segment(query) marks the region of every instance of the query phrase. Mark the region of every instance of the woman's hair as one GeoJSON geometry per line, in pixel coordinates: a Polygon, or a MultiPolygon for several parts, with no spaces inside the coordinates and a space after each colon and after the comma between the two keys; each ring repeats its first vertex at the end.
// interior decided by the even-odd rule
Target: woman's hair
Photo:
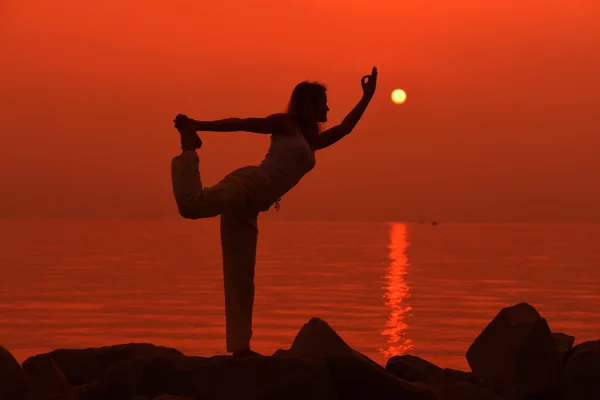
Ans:
{"type": "Polygon", "coordinates": [[[325,95],[327,89],[324,85],[318,82],[305,81],[297,84],[292,93],[287,112],[299,127],[309,142],[314,135],[318,135],[321,130],[321,124],[317,122],[313,114],[314,107],[325,95]]]}

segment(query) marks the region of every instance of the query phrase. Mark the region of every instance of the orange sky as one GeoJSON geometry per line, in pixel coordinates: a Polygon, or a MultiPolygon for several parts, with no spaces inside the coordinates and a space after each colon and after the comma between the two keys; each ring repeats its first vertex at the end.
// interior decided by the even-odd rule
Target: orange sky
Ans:
{"type": "MultiPolygon", "coordinates": [[[[600,186],[595,175],[600,169],[599,106],[600,36],[600,8],[595,0],[508,0],[499,5],[479,0],[433,1],[357,0],[251,1],[147,1],[3,0],[0,4],[0,180],[0,216],[177,216],[170,185],[169,159],[179,151],[178,138],[171,121],[179,111],[197,119],[260,116],[284,110],[294,84],[305,79],[324,81],[329,88],[330,124],[339,122],[361,96],[360,78],[376,64],[380,71],[377,95],[354,133],[332,148],[320,152],[316,169],[285,197],[276,219],[308,219],[413,220],[420,218],[467,221],[600,221],[600,186]],[[388,96],[396,86],[408,91],[407,104],[394,105],[388,96]]],[[[201,156],[205,183],[210,185],[234,168],[262,160],[269,137],[244,133],[205,133],[201,156]]]]}

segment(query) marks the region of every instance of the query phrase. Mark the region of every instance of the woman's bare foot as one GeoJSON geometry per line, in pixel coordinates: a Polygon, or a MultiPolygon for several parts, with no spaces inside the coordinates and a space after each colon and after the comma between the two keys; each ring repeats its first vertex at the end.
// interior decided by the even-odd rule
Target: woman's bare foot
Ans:
{"type": "Polygon", "coordinates": [[[181,114],[178,114],[175,119],[174,122],[176,129],[180,132],[181,138],[181,147],[183,151],[190,150],[196,150],[202,146],[202,142],[197,133],[194,126],[193,121],[186,116],[181,114]]]}
{"type": "Polygon", "coordinates": [[[263,355],[253,351],[249,349],[244,349],[246,350],[242,350],[233,352],[233,357],[238,358],[257,357],[264,357],[263,355]]]}

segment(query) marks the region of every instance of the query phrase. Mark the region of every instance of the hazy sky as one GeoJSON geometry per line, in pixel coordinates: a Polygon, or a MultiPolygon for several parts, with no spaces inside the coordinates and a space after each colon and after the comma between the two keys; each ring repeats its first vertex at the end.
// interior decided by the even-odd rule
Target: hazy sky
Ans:
{"type": "MultiPolygon", "coordinates": [[[[281,211],[268,217],[298,219],[414,220],[419,218],[466,221],[600,221],[600,186],[596,175],[600,169],[600,76],[600,7],[597,0],[505,0],[501,2],[474,0],[374,0],[232,1],[27,0],[0,0],[0,216],[177,216],[170,184],[170,159],[179,152],[178,135],[171,122],[180,111],[196,119],[261,116],[284,110],[294,85],[304,79],[323,81],[329,88],[330,124],[338,123],[361,97],[360,80],[375,64],[380,71],[377,95],[353,134],[331,148],[318,152],[317,167],[281,202],[281,211]],[[405,88],[409,98],[403,106],[391,103],[390,94],[394,88],[405,88]]],[[[204,133],[201,164],[205,184],[212,184],[236,167],[260,162],[268,146],[268,137],[249,133],[204,133]]]]}

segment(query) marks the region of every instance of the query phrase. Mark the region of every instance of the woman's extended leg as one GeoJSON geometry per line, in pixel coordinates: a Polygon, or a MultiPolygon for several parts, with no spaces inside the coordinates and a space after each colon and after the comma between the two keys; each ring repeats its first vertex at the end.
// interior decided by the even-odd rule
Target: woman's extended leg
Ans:
{"type": "Polygon", "coordinates": [[[203,188],[199,170],[199,159],[196,151],[185,151],[172,159],[171,172],[173,190],[180,215],[186,218],[195,219],[213,217],[230,210],[240,210],[247,207],[247,191],[239,181],[230,175],[213,186],[203,188]]]}
{"type": "Polygon", "coordinates": [[[257,223],[257,213],[244,213],[226,212],[221,215],[221,236],[225,298],[226,324],[226,339],[227,351],[238,355],[249,355],[250,341],[252,334],[252,314],[254,299],[254,278],[258,232],[257,223]]]}
{"type": "Polygon", "coordinates": [[[173,189],[180,215],[186,218],[194,219],[212,217],[228,210],[233,210],[245,207],[248,195],[242,184],[231,175],[226,177],[215,186],[203,188],[199,170],[199,160],[196,150],[202,146],[202,141],[198,136],[193,124],[190,119],[183,115],[179,115],[174,120],[175,126],[180,134],[182,153],[172,159],[171,168],[171,173],[173,189]]]}

